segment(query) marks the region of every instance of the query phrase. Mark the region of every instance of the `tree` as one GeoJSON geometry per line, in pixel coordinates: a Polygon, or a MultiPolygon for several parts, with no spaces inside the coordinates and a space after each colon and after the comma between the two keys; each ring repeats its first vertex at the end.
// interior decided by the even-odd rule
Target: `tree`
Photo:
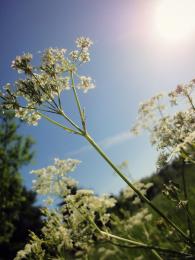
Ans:
{"type": "Polygon", "coordinates": [[[24,246],[28,236],[29,229],[39,231],[41,224],[41,220],[40,218],[41,214],[38,207],[33,206],[36,197],[34,192],[26,190],[22,183],[22,179],[19,170],[22,166],[29,163],[33,156],[31,149],[33,141],[30,137],[23,137],[17,134],[17,130],[20,124],[16,124],[11,113],[4,114],[0,114],[0,120],[1,124],[0,131],[0,224],[0,245],[1,259],[12,259],[18,250],[24,246]]]}

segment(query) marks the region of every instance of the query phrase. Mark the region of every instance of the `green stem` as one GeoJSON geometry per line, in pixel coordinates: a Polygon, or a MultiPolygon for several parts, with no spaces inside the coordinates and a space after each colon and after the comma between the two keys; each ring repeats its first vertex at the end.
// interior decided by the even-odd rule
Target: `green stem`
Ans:
{"type": "Polygon", "coordinates": [[[20,108],[28,109],[32,110],[45,112],[50,113],[57,113],[49,110],[47,110],[34,107],[30,107],[20,106],[20,108]]]}
{"type": "Polygon", "coordinates": [[[157,251],[153,249],[151,250],[154,255],[155,255],[157,259],[161,260],[165,260],[156,252],[157,251]]]}
{"type": "Polygon", "coordinates": [[[71,75],[71,79],[72,87],[73,91],[77,106],[80,116],[83,128],[84,131],[86,132],[85,118],[84,117],[81,107],[78,96],[76,90],[73,76],[73,72],[71,72],[70,75],[71,75]]]}
{"type": "Polygon", "coordinates": [[[195,111],[195,107],[193,103],[193,101],[189,94],[186,94],[186,96],[193,110],[195,111]]]}
{"type": "MultiPolygon", "coordinates": [[[[146,237],[147,242],[150,242],[149,235],[149,233],[146,227],[145,223],[143,223],[143,227],[144,233],[146,237]]],[[[163,260],[163,259],[158,253],[155,249],[153,249],[151,250],[154,255],[155,255],[157,259],[163,260]]]]}
{"type": "Polygon", "coordinates": [[[37,113],[42,117],[46,119],[50,122],[62,128],[66,131],[72,133],[80,135],[82,135],[82,133],[80,132],[78,132],[72,129],[65,126],[64,126],[56,121],[50,118],[44,114],[39,112],[37,113]]]}
{"type": "MultiPolygon", "coordinates": [[[[174,254],[179,255],[187,255],[187,254],[174,250],[169,249],[167,248],[163,248],[147,244],[137,241],[128,239],[115,235],[112,234],[108,232],[103,231],[98,227],[94,221],[94,220],[89,217],[88,218],[90,222],[98,232],[102,235],[107,238],[112,238],[123,242],[128,243],[132,245],[131,248],[141,248],[151,250],[149,249],[155,250],[161,252],[174,254]]],[[[156,254],[158,254],[157,252],[156,254]]],[[[157,258],[159,259],[161,258],[157,258]]],[[[162,257],[161,259],[162,260],[162,257]]]]}
{"type": "Polygon", "coordinates": [[[58,99],[58,103],[61,110],[62,110],[61,100],[60,96],[59,87],[57,87],[58,99]]]}
{"type": "Polygon", "coordinates": [[[82,133],[82,129],[80,129],[80,127],[75,123],[65,114],[63,110],[60,110],[59,113],[61,115],[74,127],[81,133],[82,133]]]}
{"type": "Polygon", "coordinates": [[[187,205],[185,206],[186,214],[187,222],[190,235],[190,238],[193,242],[193,234],[192,229],[193,231],[192,224],[190,217],[189,204],[187,190],[186,182],[185,173],[185,163],[183,159],[182,161],[182,166],[181,170],[182,178],[183,188],[184,198],[187,202],[187,205]]]}
{"type": "Polygon", "coordinates": [[[90,136],[89,134],[84,135],[84,136],[87,140],[95,149],[104,159],[113,169],[127,184],[130,188],[132,188],[139,197],[145,202],[155,211],[171,226],[188,242],[189,242],[189,239],[187,235],[174,223],[162,212],[145,196],[130,182],[127,178],[113,163],[102,150],[90,136]]]}
{"type": "MultiPolygon", "coordinates": [[[[103,236],[111,238],[124,242],[128,243],[134,246],[134,248],[139,248],[150,249],[155,250],[161,252],[168,253],[176,255],[182,255],[189,256],[189,255],[178,251],[169,249],[167,248],[163,248],[156,246],[145,244],[137,241],[131,240],[121,237],[108,233],[103,231],[98,228],[99,231],[103,236]]],[[[158,259],[160,259],[162,260],[162,258],[158,255],[158,259]]],[[[157,254],[155,254],[156,255],[157,257],[157,254]]]]}

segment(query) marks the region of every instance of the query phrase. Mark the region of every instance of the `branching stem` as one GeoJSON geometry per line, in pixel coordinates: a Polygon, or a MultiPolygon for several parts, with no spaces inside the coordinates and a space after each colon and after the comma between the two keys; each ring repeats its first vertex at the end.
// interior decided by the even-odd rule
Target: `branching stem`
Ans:
{"type": "Polygon", "coordinates": [[[74,130],[65,126],[54,120],[42,113],[38,112],[39,115],[46,119],[50,122],[62,128],[66,131],[72,133],[80,135],[82,135],[82,133],[74,130]]]}
{"type": "Polygon", "coordinates": [[[127,184],[130,188],[132,188],[139,197],[145,202],[156,212],[171,226],[185,239],[185,241],[189,243],[190,242],[188,236],[174,223],[162,212],[145,196],[130,182],[127,178],[113,163],[102,150],[90,136],[88,133],[84,136],[86,139],[95,149],[104,159],[113,169],[127,184]]]}
{"type": "Polygon", "coordinates": [[[81,121],[82,123],[83,129],[86,133],[86,127],[85,120],[81,107],[78,96],[76,90],[73,76],[73,72],[71,72],[70,75],[71,75],[71,79],[72,87],[73,91],[77,106],[80,116],[81,121]]]}

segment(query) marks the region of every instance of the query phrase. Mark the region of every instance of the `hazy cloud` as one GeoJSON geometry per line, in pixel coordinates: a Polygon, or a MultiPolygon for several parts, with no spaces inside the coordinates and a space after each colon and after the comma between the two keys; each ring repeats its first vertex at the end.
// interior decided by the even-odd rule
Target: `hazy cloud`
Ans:
{"type": "Polygon", "coordinates": [[[115,145],[122,143],[127,140],[131,138],[132,136],[130,132],[131,131],[125,131],[120,133],[119,133],[113,136],[111,136],[102,140],[99,142],[97,143],[101,146],[106,149],[107,149],[115,145]]]}
{"type": "MultiPolygon", "coordinates": [[[[98,143],[102,148],[107,149],[111,148],[112,146],[120,144],[127,140],[131,139],[132,137],[130,131],[123,131],[125,132],[121,132],[113,136],[111,136],[99,141],[98,143]]],[[[68,156],[74,156],[82,154],[82,153],[90,151],[93,148],[89,145],[86,145],[74,151],[67,153],[68,156]]]]}

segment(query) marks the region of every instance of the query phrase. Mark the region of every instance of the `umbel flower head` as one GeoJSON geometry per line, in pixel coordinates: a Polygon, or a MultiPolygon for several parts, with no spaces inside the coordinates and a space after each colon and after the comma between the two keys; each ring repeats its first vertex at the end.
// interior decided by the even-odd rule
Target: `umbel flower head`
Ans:
{"type": "MultiPolygon", "coordinates": [[[[45,168],[31,172],[37,176],[36,182],[34,182],[34,189],[40,194],[48,195],[55,194],[62,199],[61,207],[46,208],[42,210],[45,217],[44,225],[41,231],[41,236],[39,237],[33,233],[31,233],[31,239],[24,249],[18,252],[15,259],[19,260],[26,259],[38,259],[38,255],[42,259],[64,259],[64,252],[66,252],[67,259],[83,259],[83,256],[91,251],[91,246],[95,242],[94,237],[98,238],[95,225],[97,225],[96,222],[103,226],[108,230],[109,228],[107,225],[111,218],[110,209],[115,206],[116,202],[114,198],[105,195],[101,196],[96,196],[92,190],[77,189],[75,180],[69,178],[68,174],[75,169],[79,162],[78,160],[71,159],[63,160],[55,159],[54,164],[45,168]],[[53,250],[45,250],[44,245],[53,250]],[[75,187],[74,191],[71,191],[72,187],[75,187]],[[91,223],[92,220],[93,226],[91,223]]],[[[51,199],[46,200],[52,203],[51,199]]]]}
{"type": "Polygon", "coordinates": [[[31,171],[31,173],[36,175],[37,178],[33,181],[33,189],[39,194],[46,195],[50,195],[64,196],[70,193],[72,188],[76,186],[77,182],[69,177],[68,174],[69,173],[75,170],[75,169],[80,162],[80,161],[74,159],[60,160],[56,158],[54,161],[54,165],[49,166],[45,168],[40,169],[31,171]]]}
{"type": "Polygon", "coordinates": [[[141,129],[145,129],[149,131],[152,145],[154,145],[160,153],[159,158],[157,162],[157,167],[162,167],[171,159],[178,156],[182,157],[187,161],[194,162],[195,155],[194,148],[195,117],[194,93],[195,85],[195,80],[193,79],[187,84],[181,84],[176,86],[175,90],[172,91],[165,96],[161,94],[155,96],[145,102],[141,104],[138,113],[138,117],[137,121],[132,130],[133,134],[138,134],[141,129]],[[172,107],[177,105],[180,110],[176,112],[172,107]],[[168,100],[164,99],[168,97],[168,100]],[[184,100],[185,104],[182,103],[184,100]]]}
{"type": "Polygon", "coordinates": [[[18,73],[23,74],[19,79],[17,79],[13,85],[9,84],[5,85],[0,92],[0,96],[2,100],[0,105],[2,110],[14,110],[16,117],[26,121],[28,124],[37,125],[41,117],[40,112],[47,112],[60,114],[61,104],[60,96],[63,91],[68,90],[74,87],[80,89],[85,93],[96,86],[90,76],[79,75],[78,68],[81,64],[84,64],[90,61],[90,55],[89,50],[93,43],[88,37],[80,37],[76,39],[77,49],[69,52],[67,49],[61,48],[47,48],[42,54],[39,67],[32,64],[33,57],[32,54],[28,53],[16,57],[11,64],[11,68],[15,69],[18,73]]]}

